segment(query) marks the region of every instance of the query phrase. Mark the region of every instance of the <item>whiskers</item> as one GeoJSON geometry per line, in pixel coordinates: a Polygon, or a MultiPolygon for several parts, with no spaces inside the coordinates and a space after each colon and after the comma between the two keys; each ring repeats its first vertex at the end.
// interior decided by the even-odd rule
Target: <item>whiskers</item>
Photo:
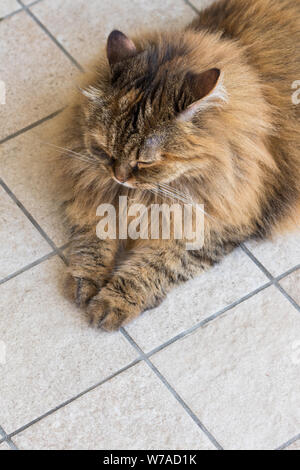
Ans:
{"type": "Polygon", "coordinates": [[[193,205],[193,202],[191,197],[168,185],[163,183],[158,184],[160,185],[154,185],[148,190],[153,194],[154,194],[163,198],[166,197],[173,200],[173,201],[180,202],[185,204],[189,204],[193,205]]]}
{"type": "Polygon", "coordinates": [[[59,146],[45,141],[39,141],[43,144],[53,148],[58,152],[64,152],[64,155],[68,156],[85,163],[96,166],[98,162],[91,156],[88,154],[84,154],[80,153],[68,148],[62,147],[59,146]]]}
{"type": "Polygon", "coordinates": [[[149,189],[150,192],[155,195],[164,198],[169,198],[175,202],[179,202],[185,205],[188,205],[196,208],[202,212],[205,216],[215,221],[217,220],[205,211],[201,205],[193,201],[191,195],[176,188],[174,188],[169,185],[165,183],[160,183],[160,184],[149,189]]]}
{"type": "MultiPolygon", "coordinates": [[[[190,206],[195,208],[204,214],[208,218],[215,221],[218,220],[205,211],[202,205],[195,202],[189,193],[178,189],[162,182],[157,185],[151,184],[147,188],[141,188],[131,189],[125,193],[133,201],[136,197],[138,201],[142,194],[142,197],[147,205],[150,201],[146,199],[150,192],[155,197],[156,203],[160,199],[167,199],[179,204],[190,206]]],[[[48,142],[39,139],[41,143],[50,147],[68,157],[73,158],[92,167],[96,167],[102,162],[96,161],[98,159],[87,153],[81,153],[75,150],[48,142]]],[[[113,188],[116,192],[115,196],[119,195],[120,187],[117,185],[109,183],[107,189],[110,192],[113,188]]]]}

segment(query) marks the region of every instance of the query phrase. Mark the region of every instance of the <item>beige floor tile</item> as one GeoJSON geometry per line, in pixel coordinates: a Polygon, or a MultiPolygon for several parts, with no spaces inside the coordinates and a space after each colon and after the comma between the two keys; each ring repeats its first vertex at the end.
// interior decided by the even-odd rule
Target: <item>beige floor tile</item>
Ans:
{"type": "Polygon", "coordinates": [[[0,339],[6,346],[6,363],[0,366],[0,421],[7,433],[11,432],[89,387],[105,378],[134,359],[137,354],[120,334],[105,334],[90,328],[80,313],[71,303],[64,299],[62,286],[65,269],[60,259],[54,258],[30,270],[0,286],[1,311],[0,324],[0,339]]]}
{"type": "Polygon", "coordinates": [[[128,0],[124,1],[114,0],[91,0],[87,2],[83,0],[45,0],[31,9],[71,54],[82,64],[86,64],[101,50],[108,35],[114,29],[122,29],[126,34],[135,32],[141,28],[162,28],[186,25],[195,15],[192,9],[181,0],[167,0],[163,2],[159,0],[128,0]],[[80,16],[80,29],[77,20],[80,16]]]}
{"type": "MultiPolygon", "coordinates": [[[[224,447],[230,449],[273,449],[300,432],[300,317],[296,309],[272,286],[152,357],[153,361],[201,420],[224,447]]],[[[54,257],[0,286],[0,346],[5,348],[5,362],[0,356],[0,424],[10,433],[109,376],[136,358],[136,353],[120,333],[106,334],[89,328],[81,313],[64,298],[62,285],[65,268],[59,257],[54,257]]],[[[131,368],[25,430],[14,439],[21,449],[213,449],[211,443],[146,364],[142,363],[131,368]]],[[[66,56],[24,11],[0,22],[0,79],[6,82],[7,105],[1,107],[0,140],[62,107],[68,99],[68,91],[77,81],[78,71],[66,56]]],[[[34,13],[78,61],[85,65],[101,50],[110,31],[116,28],[133,35],[141,28],[171,28],[184,26],[195,17],[195,12],[182,0],[125,0],[43,0],[32,7],[34,13]]],[[[161,306],[145,314],[126,328],[145,351],[149,351],[266,283],[268,279],[241,250],[237,250],[221,264],[202,276],[173,291],[161,306]]],[[[1,145],[0,175],[55,243],[59,246],[67,240],[62,224],[49,156],[54,152],[44,141],[52,143],[51,136],[61,129],[59,116],[1,145]]],[[[0,280],[51,251],[50,247],[0,186],[0,280]]],[[[275,277],[300,263],[300,232],[269,242],[252,242],[246,245],[275,277]]],[[[300,306],[299,286],[300,275],[299,270],[279,282],[300,306]]],[[[20,8],[16,0],[0,0],[0,18],[20,8]]],[[[189,0],[198,10],[210,4],[214,0],[189,0]]],[[[300,450],[299,439],[286,450],[300,450]]],[[[0,450],[10,450],[8,443],[1,443],[0,450]]],[[[22,0],[28,6],[33,0],[22,0]]]]}
{"type": "MultiPolygon", "coordinates": [[[[29,6],[34,4],[35,0],[22,0],[22,1],[24,4],[25,5],[29,6]]],[[[39,0],[40,1],[45,1],[43,0],[39,0]]],[[[37,0],[37,2],[39,1],[37,0]]]]}
{"type": "Polygon", "coordinates": [[[26,207],[50,238],[59,246],[66,242],[68,239],[66,231],[63,225],[63,218],[61,212],[61,201],[57,193],[57,186],[53,170],[55,163],[50,157],[56,154],[56,150],[45,143],[54,143],[51,136],[60,133],[60,116],[59,116],[1,145],[2,156],[1,161],[0,175],[18,198],[26,207]]]}
{"type": "Polygon", "coordinates": [[[0,451],[7,450],[11,450],[7,443],[3,442],[5,443],[0,444],[0,451]]]}
{"type": "Polygon", "coordinates": [[[212,444],[145,363],[136,366],[120,375],[26,430],[15,438],[15,443],[22,449],[136,449],[170,449],[174,450],[185,449],[213,449],[212,444]]]}
{"type": "Polygon", "coordinates": [[[0,5],[0,18],[13,12],[20,9],[20,6],[16,0],[1,0],[0,5]]]}
{"type": "Polygon", "coordinates": [[[170,293],[165,301],[157,308],[146,313],[126,328],[144,350],[148,351],[153,349],[162,343],[229,305],[262,285],[266,284],[268,280],[256,266],[239,248],[223,260],[223,262],[201,276],[181,286],[170,293]]]}
{"type": "Polygon", "coordinates": [[[299,439],[286,449],[287,450],[295,450],[300,451],[300,439],[299,439]]]}
{"type": "Polygon", "coordinates": [[[280,283],[282,286],[286,291],[299,305],[300,307],[300,269],[280,281],[280,283]]]}
{"type": "Polygon", "coordinates": [[[4,190],[0,186],[0,257],[1,261],[0,266],[0,280],[29,264],[39,258],[52,251],[52,249],[40,234],[4,190]]]}
{"type": "Polygon", "coordinates": [[[269,271],[274,276],[278,276],[287,271],[291,268],[299,264],[300,264],[300,232],[297,231],[286,235],[277,237],[272,241],[259,242],[253,241],[247,243],[247,246],[255,256],[269,271]]]}
{"type": "Polygon", "coordinates": [[[72,80],[72,73],[77,73],[77,70],[63,53],[49,38],[42,30],[24,11],[5,20],[0,23],[0,42],[6,46],[0,49],[0,77],[6,84],[6,105],[1,106],[1,122],[0,139],[10,134],[55,111],[63,105],[66,89],[70,87],[72,80]]]}
{"type": "Polygon", "coordinates": [[[189,0],[189,3],[199,10],[200,11],[205,8],[211,5],[217,1],[215,0],[189,0]]]}
{"type": "Polygon", "coordinates": [[[270,287],[237,307],[219,319],[155,355],[152,360],[213,435],[227,449],[275,449],[299,432],[300,424],[300,363],[295,355],[293,345],[298,344],[300,332],[300,315],[275,287],[270,287]]]}

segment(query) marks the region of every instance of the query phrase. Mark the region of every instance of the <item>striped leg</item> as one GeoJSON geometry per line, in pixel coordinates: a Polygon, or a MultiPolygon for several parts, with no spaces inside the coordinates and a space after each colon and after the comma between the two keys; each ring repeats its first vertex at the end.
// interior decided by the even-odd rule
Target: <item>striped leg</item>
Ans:
{"type": "Polygon", "coordinates": [[[69,267],[69,274],[66,281],[66,287],[68,295],[79,307],[84,307],[92,297],[96,295],[105,284],[111,275],[114,264],[114,260],[117,249],[117,242],[109,240],[99,240],[95,234],[91,232],[81,232],[73,237],[68,255],[69,267]]]}
{"type": "Polygon", "coordinates": [[[87,310],[91,323],[95,326],[108,331],[116,330],[136,317],[145,310],[157,306],[164,298],[169,290],[176,285],[184,282],[207,269],[214,263],[213,259],[202,252],[195,252],[186,251],[185,244],[169,240],[168,245],[141,245],[130,252],[127,258],[104,287],[90,302],[87,310]]]}

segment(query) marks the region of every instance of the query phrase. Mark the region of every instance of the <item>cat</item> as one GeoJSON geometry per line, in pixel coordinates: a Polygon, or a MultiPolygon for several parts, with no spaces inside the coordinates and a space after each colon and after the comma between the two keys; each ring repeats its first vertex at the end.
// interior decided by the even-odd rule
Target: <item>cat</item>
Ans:
{"type": "Polygon", "coordinates": [[[67,293],[85,312],[91,324],[106,331],[118,330],[146,310],[158,306],[171,288],[204,272],[249,238],[265,238],[290,227],[300,215],[300,140],[299,129],[300,107],[292,101],[293,85],[300,77],[300,2],[296,0],[221,0],[206,9],[184,30],[143,33],[132,39],[116,29],[109,35],[105,54],[97,60],[97,71],[87,77],[84,88],[69,112],[72,131],[65,140],[66,151],[59,157],[58,167],[65,193],[64,205],[65,217],[71,233],[71,242],[68,255],[69,265],[66,285],[67,293]],[[188,250],[184,239],[133,240],[101,239],[96,234],[98,205],[111,202],[116,208],[119,195],[149,206],[158,201],[169,204],[191,200],[196,204],[203,204],[205,212],[204,244],[200,249],[188,250]]]}

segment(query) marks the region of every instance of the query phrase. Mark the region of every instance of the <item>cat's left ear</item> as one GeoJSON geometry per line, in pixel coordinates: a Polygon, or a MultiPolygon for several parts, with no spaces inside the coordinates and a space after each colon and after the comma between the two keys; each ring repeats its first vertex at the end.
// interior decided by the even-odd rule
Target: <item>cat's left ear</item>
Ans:
{"type": "Polygon", "coordinates": [[[134,56],[138,53],[135,45],[133,41],[120,31],[115,30],[110,33],[107,42],[107,56],[109,63],[111,67],[120,62],[134,56]]]}
{"type": "Polygon", "coordinates": [[[217,106],[222,102],[228,102],[228,97],[227,93],[222,83],[221,70],[214,68],[200,74],[188,73],[186,77],[186,84],[195,100],[184,110],[179,114],[178,119],[184,121],[190,121],[198,111],[207,109],[208,107],[217,106]]]}

